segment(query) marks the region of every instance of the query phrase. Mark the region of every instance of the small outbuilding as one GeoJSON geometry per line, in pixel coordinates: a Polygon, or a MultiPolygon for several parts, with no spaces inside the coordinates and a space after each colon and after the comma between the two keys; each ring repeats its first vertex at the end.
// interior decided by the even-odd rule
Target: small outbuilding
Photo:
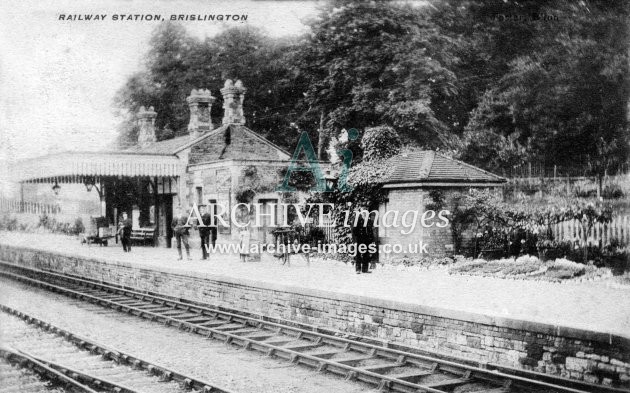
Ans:
{"type": "MultiPolygon", "coordinates": [[[[474,188],[499,190],[506,184],[506,179],[481,169],[430,150],[400,154],[390,159],[393,166],[391,175],[386,179],[384,187],[387,192],[387,199],[379,208],[379,216],[381,220],[378,230],[379,245],[389,248],[397,247],[389,253],[381,252],[378,259],[385,261],[402,257],[440,257],[452,255],[454,251],[454,240],[450,223],[446,226],[444,221],[438,218],[440,211],[449,209],[455,196],[474,188]],[[387,211],[398,212],[400,224],[404,222],[403,214],[408,211],[418,211],[418,219],[414,228],[410,224],[406,228],[400,225],[396,227],[390,225],[393,213],[389,214],[389,220],[385,215],[387,211]],[[421,224],[424,216],[426,225],[421,224]],[[434,210],[435,216],[430,212],[427,210],[434,210]]],[[[408,215],[406,222],[410,222],[412,216],[408,215]]]]}

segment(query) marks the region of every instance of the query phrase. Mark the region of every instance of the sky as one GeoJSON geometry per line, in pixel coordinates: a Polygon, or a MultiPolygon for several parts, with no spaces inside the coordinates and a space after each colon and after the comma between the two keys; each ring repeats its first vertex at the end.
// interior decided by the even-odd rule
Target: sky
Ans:
{"type": "Polygon", "coordinates": [[[314,1],[251,1],[143,0],[78,1],[60,0],[3,0],[0,5],[0,158],[22,159],[57,151],[74,150],[82,151],[103,149],[114,140],[119,119],[115,117],[113,103],[114,94],[134,72],[140,70],[151,33],[160,21],[113,21],[111,16],[123,14],[159,14],[168,20],[172,14],[248,14],[247,21],[216,22],[198,21],[181,22],[196,37],[213,36],[224,28],[247,24],[265,29],[272,37],[298,34],[308,31],[305,22],[317,14],[318,3],[314,1]],[[60,15],[107,14],[105,21],[60,21],[60,15]]]}

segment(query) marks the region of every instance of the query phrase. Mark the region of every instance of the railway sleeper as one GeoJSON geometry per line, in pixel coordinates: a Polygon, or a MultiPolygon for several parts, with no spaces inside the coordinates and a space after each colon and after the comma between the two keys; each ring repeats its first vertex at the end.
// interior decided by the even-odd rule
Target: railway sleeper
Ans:
{"type": "MultiPolygon", "coordinates": [[[[455,364],[451,357],[446,360],[436,358],[437,354],[422,355],[420,354],[409,354],[406,360],[409,363],[425,368],[430,364],[438,364],[441,371],[458,375],[465,375],[466,371],[475,366],[463,361],[459,364],[455,364]],[[436,359],[432,362],[431,358],[436,359]]],[[[355,350],[361,352],[375,354],[379,355],[387,350],[387,348],[380,348],[375,352],[373,345],[357,342],[349,342],[345,339],[337,339],[333,337],[326,337],[326,340],[336,341],[343,344],[344,350],[355,350]],[[367,348],[370,352],[366,352],[367,348]]],[[[294,335],[308,337],[304,333],[295,328],[289,326],[284,327],[274,324],[279,333],[286,332],[287,335],[294,335]]],[[[528,384],[535,383],[535,379],[520,377],[524,380],[519,382],[519,386],[523,383],[528,384]]],[[[507,373],[502,372],[495,375],[495,379],[506,378],[511,378],[507,373]]],[[[171,307],[178,307],[181,303],[170,301],[163,302],[171,307]]],[[[233,319],[233,315],[228,312],[220,311],[216,315],[229,315],[228,320],[233,319]]],[[[492,373],[487,372],[481,380],[492,379],[492,373]]],[[[244,321],[250,321],[253,319],[239,316],[237,320],[244,321]]],[[[457,383],[461,383],[465,378],[451,378],[457,383]]],[[[130,296],[134,296],[134,292],[129,291],[125,292],[130,296]]],[[[274,350],[267,350],[270,355],[274,354],[274,350]]],[[[394,354],[401,351],[389,350],[394,354]]],[[[557,383],[562,383],[562,381],[553,380],[557,383]]],[[[479,368],[475,373],[481,372],[479,368]]],[[[405,389],[400,391],[413,391],[405,389]]],[[[271,322],[268,326],[274,326],[271,322]]]]}

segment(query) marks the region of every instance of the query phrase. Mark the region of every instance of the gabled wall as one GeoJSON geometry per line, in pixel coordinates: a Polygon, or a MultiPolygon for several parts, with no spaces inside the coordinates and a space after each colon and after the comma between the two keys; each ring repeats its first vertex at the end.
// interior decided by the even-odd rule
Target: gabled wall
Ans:
{"type": "Polygon", "coordinates": [[[254,135],[243,126],[237,125],[230,125],[223,129],[204,139],[192,147],[189,159],[189,165],[211,162],[219,160],[288,160],[290,157],[284,152],[275,147],[271,144],[254,135]]]}

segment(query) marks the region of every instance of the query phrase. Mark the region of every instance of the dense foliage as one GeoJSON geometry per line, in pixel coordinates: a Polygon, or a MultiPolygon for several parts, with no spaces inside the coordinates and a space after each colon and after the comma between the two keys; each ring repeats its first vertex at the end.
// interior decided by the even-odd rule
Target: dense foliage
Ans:
{"type": "Polygon", "coordinates": [[[124,120],[121,126],[119,141],[121,145],[135,142],[138,133],[134,126],[136,112],[141,105],[153,105],[158,114],[156,124],[158,141],[186,133],[189,114],[186,98],[193,88],[209,88],[217,99],[211,114],[214,122],[220,122],[222,114],[222,99],[218,91],[227,79],[241,79],[247,89],[245,109],[249,127],[274,142],[287,147],[287,135],[297,135],[289,114],[295,110],[294,105],[302,93],[292,85],[291,70],[284,61],[286,52],[295,45],[291,39],[272,40],[259,30],[251,28],[230,28],[215,36],[201,40],[193,38],[180,24],[164,23],[153,34],[143,70],[131,77],[118,93],[116,103],[124,120]]]}
{"type": "MultiPolygon", "coordinates": [[[[119,92],[116,103],[124,120],[121,126],[120,143],[134,142],[137,134],[133,115],[141,105],[156,107],[159,140],[184,133],[189,115],[185,99],[192,88],[209,88],[216,94],[226,78],[241,78],[248,89],[244,110],[250,128],[291,151],[301,130],[308,131],[322,156],[328,140],[353,127],[360,131],[383,124],[395,128],[405,144],[446,150],[465,161],[501,173],[527,160],[550,165],[582,165],[595,177],[612,172],[628,157],[628,126],[627,107],[630,90],[628,51],[630,2],[554,0],[472,0],[420,2],[358,2],[337,0],[323,4],[318,15],[309,22],[310,32],[300,37],[273,39],[250,27],[231,28],[204,40],[193,38],[180,25],[165,23],[154,32],[144,69],[129,79],[119,92]]],[[[212,114],[217,121],[221,114],[220,96],[212,114]]]]}
{"type": "MultiPolygon", "coordinates": [[[[608,205],[591,203],[576,199],[567,199],[543,206],[524,203],[520,204],[502,202],[501,198],[489,191],[473,190],[454,199],[452,210],[451,226],[458,251],[464,251],[462,247],[463,233],[467,230],[474,234],[474,242],[470,245],[475,256],[480,252],[497,251],[499,256],[542,253],[541,256],[553,257],[565,257],[570,253],[577,259],[587,262],[589,258],[588,235],[595,224],[612,222],[612,208],[608,205]],[[576,220],[581,226],[581,238],[577,244],[565,243],[554,238],[552,226],[568,220],[576,220]],[[548,249],[552,249],[559,255],[544,254],[548,249]],[[581,251],[575,253],[576,248],[581,251]]],[[[602,245],[591,245],[600,249],[602,245]]]]}

